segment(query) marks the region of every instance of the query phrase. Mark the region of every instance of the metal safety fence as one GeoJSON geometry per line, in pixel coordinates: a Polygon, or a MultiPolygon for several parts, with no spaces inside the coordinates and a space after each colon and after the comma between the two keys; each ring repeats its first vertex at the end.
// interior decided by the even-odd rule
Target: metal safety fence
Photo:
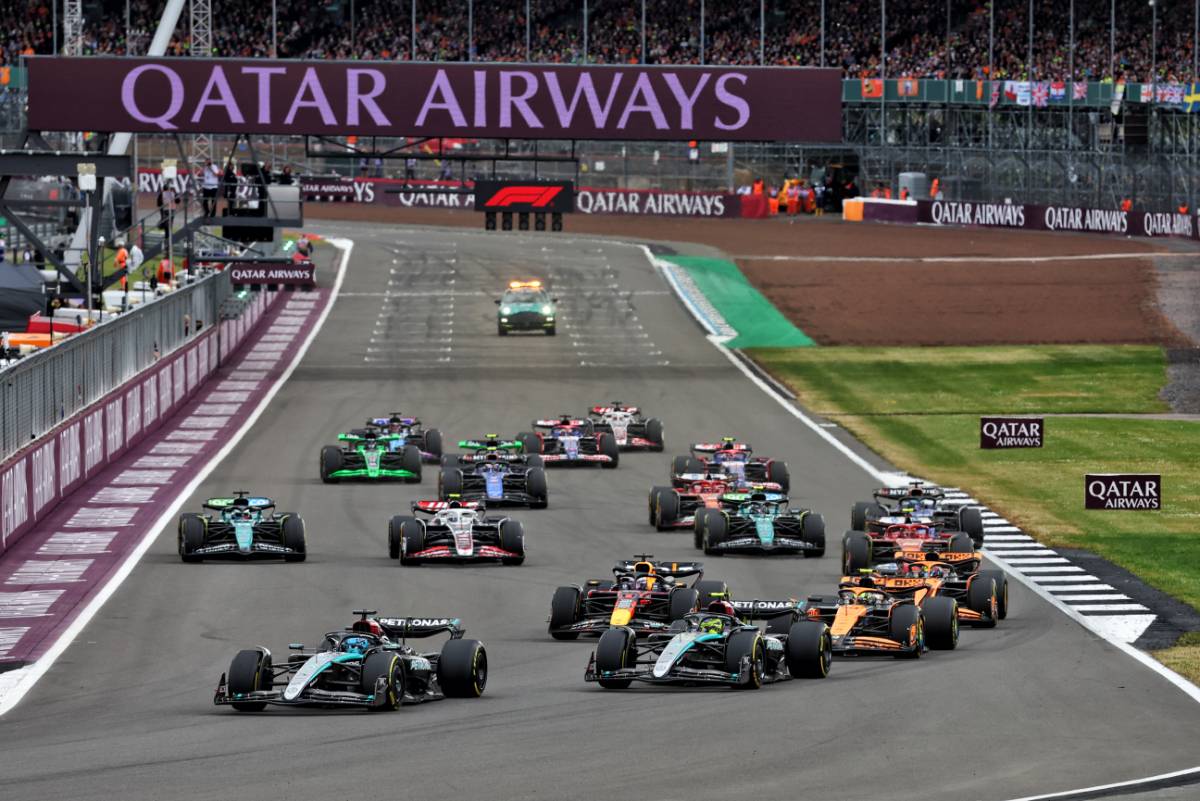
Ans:
{"type": "Polygon", "coordinates": [[[5,459],[41,435],[217,324],[221,304],[233,293],[228,273],[217,272],[119,315],[104,319],[92,328],[0,370],[0,460],[5,459]]]}

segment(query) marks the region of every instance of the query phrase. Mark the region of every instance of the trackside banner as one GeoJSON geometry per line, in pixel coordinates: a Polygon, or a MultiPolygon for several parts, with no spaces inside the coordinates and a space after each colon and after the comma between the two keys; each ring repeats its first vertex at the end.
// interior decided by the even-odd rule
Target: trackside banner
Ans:
{"type": "Polygon", "coordinates": [[[1200,238],[1200,230],[1193,215],[1189,214],[1083,208],[1079,207],[1008,203],[996,203],[941,200],[943,201],[918,201],[917,221],[924,224],[1016,228],[1028,230],[1063,231],[1085,233],[1100,233],[1142,237],[1177,237],[1193,239],[1200,238]]]}
{"type": "Polygon", "coordinates": [[[841,73],[834,69],[688,66],[668,67],[473,64],[76,57],[30,57],[28,126],[40,130],[90,130],[104,132],[233,133],[342,136],[349,135],[503,138],[839,142],[841,138],[841,73]]]}

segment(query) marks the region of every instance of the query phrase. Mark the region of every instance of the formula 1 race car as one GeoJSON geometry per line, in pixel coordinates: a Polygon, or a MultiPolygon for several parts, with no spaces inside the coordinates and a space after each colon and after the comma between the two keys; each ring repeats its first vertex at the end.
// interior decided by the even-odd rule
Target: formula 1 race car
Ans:
{"type": "Polygon", "coordinates": [[[498,307],[497,318],[498,334],[503,337],[511,331],[545,331],[547,336],[554,336],[556,332],[557,305],[558,299],[550,297],[537,279],[526,281],[511,281],[500,299],[496,300],[498,307]]]}
{"type": "Polygon", "coordinates": [[[802,554],[806,557],[821,557],[825,550],[825,524],[822,516],[810,510],[790,508],[785,495],[758,491],[726,493],[718,498],[719,508],[705,508],[697,511],[694,526],[694,546],[710,555],[722,555],[728,553],[781,554],[802,554]]]}
{"type": "Polygon", "coordinates": [[[517,439],[523,444],[526,453],[540,454],[546,466],[589,466],[598,465],[606,469],[615,469],[619,463],[620,449],[615,438],[611,433],[594,431],[592,420],[573,418],[569,415],[563,415],[557,418],[534,420],[531,425],[534,431],[518,433],[517,439]]]}
{"type": "Polygon", "coordinates": [[[686,475],[673,477],[673,486],[656,486],[651,489],[648,500],[648,523],[660,531],[678,528],[693,528],[697,513],[703,509],[720,509],[720,497],[735,490],[735,484],[726,478],[708,478],[702,474],[686,475]]]}
{"type": "Polygon", "coordinates": [[[319,469],[321,480],[326,484],[337,483],[344,479],[359,479],[376,480],[399,479],[409,483],[418,483],[421,479],[422,455],[417,446],[410,444],[396,450],[392,446],[403,435],[379,433],[371,427],[354,433],[339,434],[338,439],[344,446],[326,446],[321,449],[319,469]]]}
{"type": "Polygon", "coordinates": [[[950,649],[956,645],[958,628],[955,605],[952,599],[942,598],[925,610],[917,606],[911,598],[895,598],[877,588],[866,586],[841,588],[836,596],[810,596],[804,604],[804,611],[808,618],[822,621],[830,626],[834,656],[892,656],[898,658],[919,658],[927,648],[950,649]]]}
{"type": "MultiPolygon", "coordinates": [[[[406,445],[415,445],[421,453],[422,461],[426,463],[439,463],[443,450],[443,438],[439,429],[425,429],[418,418],[405,416],[397,412],[392,412],[388,416],[371,418],[367,423],[367,427],[375,429],[380,434],[392,435],[398,438],[388,441],[389,450],[402,451],[406,445]]],[[[349,433],[361,433],[359,430],[349,433]]]]}
{"type": "MultiPolygon", "coordinates": [[[[954,601],[958,623],[975,627],[994,628],[1001,618],[1000,607],[1001,586],[1007,596],[1007,580],[1001,570],[978,571],[975,559],[961,560],[959,564],[940,561],[933,552],[919,559],[903,560],[877,565],[872,569],[865,569],[856,575],[842,577],[840,587],[858,586],[875,587],[894,597],[912,599],[924,612],[927,605],[940,598],[954,601]]],[[[1007,611],[1007,597],[1005,598],[1005,615],[1007,611]]]]}
{"type": "Polygon", "coordinates": [[[581,634],[600,635],[611,626],[623,626],[640,635],[666,630],[669,625],[714,599],[729,599],[729,589],[723,581],[703,580],[703,565],[695,562],[655,562],[652,555],[642,554],[635,559],[618,562],[613,568],[614,580],[591,579],[580,585],[557,587],[552,599],[549,631],[553,638],[563,640],[575,639],[581,634]],[[689,588],[681,579],[696,576],[696,580],[689,588]]]}
{"type": "Polygon", "coordinates": [[[627,627],[614,627],[603,633],[588,663],[584,680],[597,682],[605,689],[625,689],[634,681],[662,684],[721,685],[744,689],[757,689],[764,684],[795,678],[826,678],[832,659],[832,638],[827,624],[799,617],[795,602],[787,612],[772,611],[764,629],[746,620],[754,614],[720,599],[709,604],[705,611],[691,613],[672,623],[666,632],[652,634],[640,643],[634,631],[627,627]]]}
{"type": "Polygon", "coordinates": [[[984,539],[984,530],[981,511],[978,507],[947,500],[941,488],[914,481],[906,487],[875,489],[874,500],[854,503],[851,513],[851,531],[880,531],[893,524],[918,522],[934,526],[944,532],[962,531],[971,537],[975,549],[982,547],[984,539]]]}
{"type": "Polygon", "coordinates": [[[426,561],[498,561],[504,565],[521,565],[525,556],[523,527],[521,522],[507,517],[490,517],[485,515],[485,504],[481,502],[463,502],[453,499],[449,501],[422,500],[411,503],[412,512],[428,515],[428,519],[399,515],[390,518],[388,532],[389,557],[400,560],[400,565],[418,565],[426,561]]]}
{"type": "Polygon", "coordinates": [[[274,500],[250,496],[248,492],[236,491],[233,498],[209,498],[202,507],[217,514],[183,513],[178,521],[178,552],[185,563],[199,562],[207,558],[281,558],[289,562],[305,561],[306,555],[306,539],[304,522],[300,516],[293,513],[276,513],[274,500]]]}
{"type": "Polygon", "coordinates": [[[292,652],[284,665],[275,665],[270,650],[260,647],[237,652],[227,674],[222,674],[213,700],[216,705],[230,705],[237,711],[261,711],[268,705],[327,707],[361,707],[371,710],[395,710],[403,703],[416,703],[449,697],[480,698],[486,686],[488,668],[486,651],[481,641],[462,638],[465,631],[456,618],[374,618],[374,610],[354,610],[361,617],[348,629],[326,633],[317,649],[307,650],[300,642],[289,645],[292,652]],[[439,652],[421,653],[406,644],[408,638],[424,638],[443,633],[450,635],[439,652]]]}
{"type": "Polygon", "coordinates": [[[664,430],[662,422],[656,418],[645,418],[638,407],[625,405],[617,400],[608,405],[595,405],[589,411],[589,417],[593,424],[594,431],[612,435],[621,451],[645,450],[659,452],[664,450],[664,430]]]}
{"type": "MultiPolygon", "coordinates": [[[[935,524],[927,522],[895,522],[878,525],[869,520],[869,531],[846,531],[843,537],[842,550],[843,573],[848,575],[870,566],[877,561],[892,561],[897,552],[928,553],[926,552],[973,554],[976,550],[971,537],[965,532],[940,530],[935,524]]],[[[902,521],[908,518],[897,518],[902,521]]]]}
{"type": "Polygon", "coordinates": [[[742,482],[776,484],[784,494],[790,490],[790,475],[786,462],[753,455],[752,447],[731,437],[725,437],[718,443],[695,443],[690,447],[691,456],[676,456],[672,462],[672,475],[703,473],[710,476],[722,474],[742,482]]]}
{"type": "Polygon", "coordinates": [[[483,501],[491,506],[508,505],[526,505],[532,508],[545,508],[548,504],[548,491],[545,474],[540,456],[526,454],[521,451],[520,443],[500,440],[492,434],[483,440],[463,440],[458,447],[472,449],[472,453],[445,458],[439,475],[438,496],[441,500],[483,501]],[[450,458],[457,462],[457,466],[451,463],[450,458]]]}

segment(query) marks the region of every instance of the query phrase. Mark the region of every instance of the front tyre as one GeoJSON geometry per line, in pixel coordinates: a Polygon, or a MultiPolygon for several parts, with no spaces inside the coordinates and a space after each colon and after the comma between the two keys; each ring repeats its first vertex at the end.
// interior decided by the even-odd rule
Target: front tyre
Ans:
{"type": "Polygon", "coordinates": [[[544,467],[530,467],[526,474],[526,492],[530,499],[529,505],[530,509],[543,509],[548,507],[548,489],[544,467]]]}
{"type": "MultiPolygon", "coordinates": [[[[761,688],[763,682],[765,650],[761,633],[757,630],[745,630],[733,633],[727,640],[724,671],[731,673],[741,673],[743,656],[749,658],[749,674],[746,681],[732,685],[739,689],[755,690],[761,688]]],[[[744,677],[739,675],[739,680],[744,677]]]]}
{"type": "MultiPolygon", "coordinates": [[[[273,674],[270,656],[263,651],[255,649],[238,651],[229,668],[227,687],[228,693],[233,697],[260,691],[273,689],[273,674]]],[[[264,710],[267,706],[266,702],[233,701],[231,705],[236,711],[255,712],[264,710]]]]}
{"type": "Polygon", "coordinates": [[[936,650],[953,650],[957,645],[959,635],[958,608],[956,600],[945,596],[934,596],[925,600],[921,609],[925,622],[926,639],[930,648],[936,650]]]}
{"type": "Polygon", "coordinates": [[[624,689],[629,687],[633,680],[626,678],[604,678],[604,673],[617,671],[634,666],[637,658],[636,637],[633,631],[624,627],[607,629],[600,637],[595,654],[595,668],[597,672],[599,685],[606,689],[624,689]]]}
{"type": "Polygon", "coordinates": [[[303,562],[306,558],[306,535],[305,526],[302,518],[294,514],[289,514],[284,517],[281,523],[281,538],[283,546],[289,550],[284,555],[285,562],[303,562]]]}
{"type": "Polygon", "coordinates": [[[332,475],[335,472],[342,469],[343,465],[342,453],[341,449],[335,446],[326,446],[322,448],[320,456],[320,477],[323,482],[327,484],[333,484],[338,483],[340,479],[332,475]]]}
{"type": "Polygon", "coordinates": [[[564,586],[556,589],[553,595],[549,625],[550,635],[557,640],[576,640],[579,636],[579,632],[564,630],[578,623],[581,593],[577,587],[564,586]]]}
{"type": "Polygon", "coordinates": [[[420,520],[412,517],[399,518],[400,524],[401,551],[399,555],[400,565],[405,566],[414,566],[420,564],[420,559],[416,555],[425,550],[426,545],[424,528],[420,520]]]}
{"type": "Polygon", "coordinates": [[[786,645],[786,659],[788,671],[793,678],[824,678],[828,675],[832,659],[832,641],[829,628],[826,624],[816,621],[798,621],[791,624],[786,645]]]}
{"type": "Polygon", "coordinates": [[[480,641],[471,639],[453,639],[446,642],[443,646],[438,664],[438,680],[443,692],[447,697],[460,698],[479,698],[485,690],[488,673],[488,667],[486,650],[480,641]]]}
{"type": "Polygon", "coordinates": [[[525,561],[525,552],[523,524],[517,520],[508,519],[502,522],[499,529],[499,547],[513,555],[501,557],[501,564],[511,566],[519,566],[525,561]]]}
{"type": "Polygon", "coordinates": [[[664,427],[660,419],[652,418],[646,421],[645,428],[645,437],[651,444],[649,450],[656,452],[662,452],[664,449],[664,427]]]}
{"type": "Polygon", "coordinates": [[[806,549],[803,553],[806,558],[813,558],[822,557],[825,552],[825,522],[823,516],[814,512],[808,512],[803,517],[801,524],[801,531],[802,539],[814,547],[806,549]]]}
{"type": "Polygon", "coordinates": [[[383,706],[368,708],[374,711],[389,711],[398,709],[403,698],[404,688],[404,675],[401,657],[393,652],[370,653],[364,661],[360,678],[360,688],[363,693],[369,695],[375,694],[379,677],[385,679],[385,694],[383,706]]]}
{"type": "Polygon", "coordinates": [[[894,608],[889,623],[889,637],[898,642],[904,650],[895,654],[897,658],[903,658],[916,659],[920,657],[925,645],[924,625],[920,610],[914,605],[905,605],[894,608]]]}
{"type": "Polygon", "coordinates": [[[406,445],[401,456],[401,469],[413,475],[404,479],[405,483],[420,483],[422,474],[422,460],[421,451],[415,445],[406,445]]]}
{"type": "Polygon", "coordinates": [[[872,559],[872,546],[870,538],[864,531],[847,531],[844,537],[843,546],[842,567],[843,575],[854,575],[860,570],[870,566],[872,559]]]}
{"type": "Polygon", "coordinates": [[[182,561],[186,563],[197,563],[202,561],[202,557],[195,554],[195,551],[204,546],[206,527],[204,519],[200,514],[186,513],[180,516],[179,525],[178,548],[182,561]]]}
{"type": "Polygon", "coordinates": [[[605,469],[616,469],[619,464],[619,447],[614,437],[606,433],[602,432],[596,435],[598,452],[609,457],[608,461],[601,463],[601,467],[605,469]]]}

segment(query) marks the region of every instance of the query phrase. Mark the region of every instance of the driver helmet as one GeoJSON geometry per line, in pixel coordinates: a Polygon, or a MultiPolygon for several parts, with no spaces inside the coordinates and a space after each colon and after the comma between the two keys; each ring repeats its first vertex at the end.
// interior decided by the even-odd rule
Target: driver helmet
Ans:
{"type": "Polygon", "coordinates": [[[366,654],[370,647],[370,642],[367,638],[359,636],[352,636],[344,639],[342,643],[342,651],[348,653],[366,654]]]}
{"type": "Polygon", "coordinates": [[[699,627],[702,632],[712,634],[719,634],[724,632],[724,620],[719,617],[710,617],[702,620],[699,627]]]}
{"type": "Polygon", "coordinates": [[[711,602],[707,607],[707,611],[711,613],[727,615],[731,617],[737,617],[736,608],[727,600],[719,599],[711,602]]]}
{"type": "Polygon", "coordinates": [[[650,579],[645,576],[639,576],[635,582],[635,589],[640,590],[648,590],[651,586],[650,579]]]}

